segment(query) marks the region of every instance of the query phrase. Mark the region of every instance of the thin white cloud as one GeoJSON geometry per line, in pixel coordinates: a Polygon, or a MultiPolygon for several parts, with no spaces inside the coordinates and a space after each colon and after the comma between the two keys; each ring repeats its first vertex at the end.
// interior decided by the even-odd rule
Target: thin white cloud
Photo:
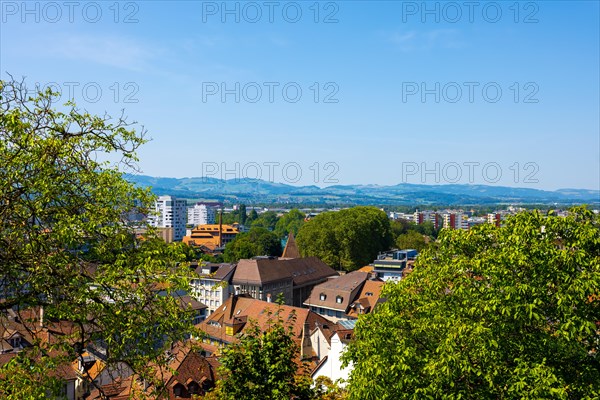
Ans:
{"type": "Polygon", "coordinates": [[[78,35],[76,36],[66,36],[47,38],[43,39],[44,47],[43,52],[49,56],[59,57],[84,63],[91,63],[118,68],[139,72],[147,70],[154,59],[159,57],[165,52],[158,48],[126,37],[116,36],[78,35]]]}
{"type": "Polygon", "coordinates": [[[403,51],[412,51],[427,50],[435,48],[442,48],[446,49],[463,47],[465,43],[460,36],[460,32],[455,29],[437,29],[423,32],[415,31],[397,31],[384,33],[384,36],[387,41],[392,43],[398,48],[403,51]]]}

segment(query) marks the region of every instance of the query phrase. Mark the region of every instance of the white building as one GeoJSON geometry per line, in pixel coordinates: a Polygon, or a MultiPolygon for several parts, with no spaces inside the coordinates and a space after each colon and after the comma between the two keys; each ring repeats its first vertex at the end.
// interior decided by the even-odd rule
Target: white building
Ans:
{"type": "Polygon", "coordinates": [[[342,368],[341,356],[352,336],[353,328],[349,329],[337,329],[335,333],[330,337],[326,329],[317,328],[311,335],[311,342],[314,350],[320,362],[312,374],[312,378],[315,379],[319,376],[324,376],[328,377],[334,382],[338,381],[338,384],[342,387],[346,386],[350,373],[354,367],[351,362],[347,367],[342,368]]]}
{"type": "Polygon", "coordinates": [[[155,203],[155,210],[154,214],[149,216],[149,221],[150,225],[159,228],[173,228],[173,241],[181,241],[186,233],[186,214],[187,204],[186,200],[176,198],[172,196],[159,196],[155,203]]]}
{"type": "Polygon", "coordinates": [[[194,226],[201,225],[214,224],[216,219],[216,212],[215,208],[202,203],[197,203],[192,207],[188,209],[187,220],[187,224],[194,226]]]}
{"type": "Polygon", "coordinates": [[[468,230],[469,226],[467,219],[462,211],[453,211],[451,212],[447,212],[442,215],[443,221],[443,228],[448,229],[461,229],[468,230]]]}
{"type": "Polygon", "coordinates": [[[192,279],[190,283],[191,287],[191,295],[202,303],[208,306],[207,315],[211,314],[219,307],[234,293],[234,289],[231,283],[232,278],[235,271],[236,265],[232,264],[219,264],[205,263],[194,269],[198,276],[192,279]]]}
{"type": "Polygon", "coordinates": [[[390,211],[388,214],[389,218],[395,220],[399,219],[403,219],[411,221],[414,219],[413,214],[410,214],[399,212],[390,211]]]}

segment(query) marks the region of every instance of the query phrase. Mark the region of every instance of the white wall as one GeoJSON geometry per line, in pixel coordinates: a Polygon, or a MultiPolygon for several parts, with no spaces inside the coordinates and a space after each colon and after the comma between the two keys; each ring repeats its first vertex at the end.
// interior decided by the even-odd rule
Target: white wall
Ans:
{"type": "Polygon", "coordinates": [[[342,364],[340,358],[345,346],[336,332],[331,339],[331,348],[327,356],[327,359],[313,375],[313,379],[315,379],[319,376],[327,376],[334,382],[340,379],[340,386],[345,386],[345,383],[349,378],[350,373],[353,367],[351,363],[347,368],[342,368],[342,364]]]}

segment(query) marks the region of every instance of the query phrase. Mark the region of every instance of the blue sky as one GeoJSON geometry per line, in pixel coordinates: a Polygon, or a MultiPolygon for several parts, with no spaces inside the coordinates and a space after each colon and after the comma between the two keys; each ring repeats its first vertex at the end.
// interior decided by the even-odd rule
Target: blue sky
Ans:
{"type": "Polygon", "coordinates": [[[31,83],[59,83],[65,100],[71,87],[75,102],[91,111],[118,114],[123,107],[130,118],[144,124],[153,140],[140,150],[140,168],[148,175],[175,177],[199,176],[260,178],[300,185],[428,183],[479,183],[547,189],[570,188],[600,189],[599,3],[595,1],[567,2],[395,2],[391,1],[265,2],[140,1],[136,2],[41,2],[1,1],[0,70],[4,79],[8,72],[31,83]]]}

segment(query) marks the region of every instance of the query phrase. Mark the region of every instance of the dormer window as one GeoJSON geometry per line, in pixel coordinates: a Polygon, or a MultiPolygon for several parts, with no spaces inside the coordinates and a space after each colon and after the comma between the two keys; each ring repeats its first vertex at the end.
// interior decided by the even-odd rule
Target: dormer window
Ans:
{"type": "Polygon", "coordinates": [[[320,295],[320,299],[321,301],[325,301],[327,297],[326,294],[322,293],[320,295]]]}
{"type": "Polygon", "coordinates": [[[15,336],[9,340],[10,343],[13,348],[17,348],[21,346],[21,337],[19,336],[15,336]]]}
{"type": "Polygon", "coordinates": [[[343,301],[343,297],[341,296],[336,296],[336,303],[341,304],[343,301]]]}
{"type": "Polygon", "coordinates": [[[182,397],[184,394],[185,388],[181,383],[177,383],[173,388],[173,393],[175,396],[176,397],[182,397]]]}
{"type": "Polygon", "coordinates": [[[199,394],[200,390],[199,391],[200,387],[195,381],[193,381],[188,384],[188,393],[192,395],[195,394],[199,394]]]}

